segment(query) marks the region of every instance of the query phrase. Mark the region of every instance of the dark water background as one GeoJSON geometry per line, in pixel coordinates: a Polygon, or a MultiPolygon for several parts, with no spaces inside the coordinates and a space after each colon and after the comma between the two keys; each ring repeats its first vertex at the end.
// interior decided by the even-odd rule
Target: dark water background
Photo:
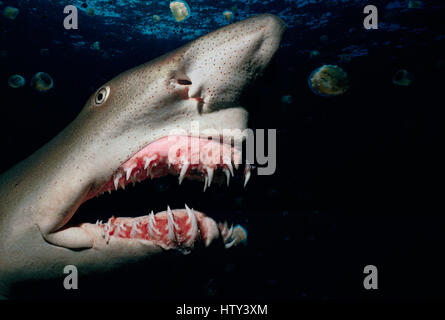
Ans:
{"type": "Polygon", "coordinates": [[[185,202],[201,211],[216,214],[228,213],[232,219],[245,225],[249,233],[248,245],[226,252],[203,252],[179,259],[127,268],[110,276],[99,276],[82,281],[82,290],[66,293],[58,282],[46,284],[36,283],[16,288],[15,295],[31,297],[94,298],[100,297],[159,298],[335,299],[443,298],[445,225],[442,169],[445,73],[443,6],[440,1],[423,1],[423,9],[407,9],[408,1],[373,1],[379,9],[381,26],[380,30],[366,31],[362,26],[364,1],[271,1],[265,4],[260,1],[188,2],[197,14],[179,26],[168,19],[168,4],[149,9],[140,1],[129,1],[133,6],[115,8],[121,18],[114,20],[97,14],[93,19],[82,12],[79,31],[63,30],[63,7],[71,1],[31,1],[2,1],[1,11],[7,4],[20,8],[20,14],[15,21],[0,18],[0,50],[7,50],[7,56],[0,57],[0,132],[3,144],[0,160],[0,171],[4,171],[42,146],[74,119],[88,98],[100,85],[121,72],[156,57],[185,43],[184,37],[194,26],[204,33],[223,25],[216,19],[200,20],[237,5],[239,13],[236,19],[263,12],[279,13],[289,26],[281,47],[265,75],[244,101],[251,114],[251,128],[277,128],[278,157],[277,172],[272,176],[253,177],[245,191],[236,182],[228,191],[224,188],[212,188],[202,195],[202,186],[191,183],[178,187],[167,178],[124,193],[120,192],[82,207],[79,213],[86,220],[130,210],[136,214],[146,214],[148,210],[165,210],[166,205],[182,207],[185,202]],[[333,98],[317,97],[307,86],[307,76],[322,64],[338,64],[349,74],[351,88],[344,96],[333,98]],[[44,94],[34,92],[29,86],[19,89],[8,88],[7,79],[11,74],[21,74],[28,80],[38,71],[48,72],[55,81],[55,88],[44,94]],[[363,267],[370,264],[379,268],[379,290],[370,292],[363,289],[363,267]],[[410,87],[395,86],[390,80],[398,69],[406,69],[414,74],[415,80],[410,87]],[[161,12],[166,22],[159,26],[150,26],[151,15],[161,12]],[[147,202],[137,199],[155,192],[157,199],[148,209],[147,202]],[[282,95],[293,95],[292,104],[281,103],[282,95]],[[319,58],[309,59],[309,50],[320,50],[319,58]],[[92,50],[89,45],[100,40],[101,51],[92,50]],[[148,25],[147,35],[133,26],[148,25]],[[41,48],[49,48],[49,56],[40,55],[41,48]],[[85,46],[73,46],[83,40],[85,46]],[[325,22],[323,15],[331,13],[325,22]],[[341,61],[341,54],[349,55],[341,61]]]}

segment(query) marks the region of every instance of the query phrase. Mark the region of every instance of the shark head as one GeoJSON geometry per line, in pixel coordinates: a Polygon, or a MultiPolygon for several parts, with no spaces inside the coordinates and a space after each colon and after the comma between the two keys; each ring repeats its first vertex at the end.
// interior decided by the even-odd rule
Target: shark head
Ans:
{"type": "Polygon", "coordinates": [[[262,14],[221,28],[154,60],[123,73],[105,84],[92,95],[76,119],[47,145],[3,175],[0,180],[0,254],[5,257],[0,264],[0,274],[12,282],[28,278],[50,277],[58,265],[74,264],[93,271],[157,254],[169,249],[191,250],[197,241],[207,245],[219,240],[227,244],[235,242],[233,230],[216,222],[204,214],[189,208],[171,210],[136,218],[112,218],[104,223],[69,226],[68,222],[82,203],[95,196],[123,188],[129,183],[176,173],[180,182],[185,178],[203,180],[205,188],[215,181],[229,179],[240,160],[236,142],[243,139],[242,131],[247,128],[248,111],[239,104],[242,93],[264,70],[278,48],[285,26],[277,16],[262,14]]]}

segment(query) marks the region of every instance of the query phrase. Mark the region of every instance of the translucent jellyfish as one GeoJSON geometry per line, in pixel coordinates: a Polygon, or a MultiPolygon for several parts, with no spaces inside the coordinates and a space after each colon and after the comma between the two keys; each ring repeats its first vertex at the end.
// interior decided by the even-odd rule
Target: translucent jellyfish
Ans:
{"type": "Polygon", "coordinates": [[[100,50],[100,43],[101,42],[98,41],[94,42],[91,46],[92,49],[95,50],[100,50]]]}
{"type": "Polygon", "coordinates": [[[24,86],[26,82],[24,78],[22,76],[15,74],[17,75],[12,75],[8,80],[8,85],[12,88],[17,89],[15,88],[20,88],[24,86]]]}
{"type": "Polygon", "coordinates": [[[409,72],[407,70],[401,69],[396,72],[393,77],[392,80],[393,83],[400,86],[409,86],[412,82],[414,80],[414,76],[409,72]]]}
{"type": "Polygon", "coordinates": [[[312,50],[311,52],[310,50],[309,57],[309,58],[314,59],[319,57],[320,56],[320,52],[317,50],[312,50]]]}
{"type": "Polygon", "coordinates": [[[408,8],[413,9],[422,8],[423,6],[423,5],[422,1],[414,0],[410,0],[408,3],[408,8]]]}
{"type": "Polygon", "coordinates": [[[312,72],[308,79],[308,83],[311,90],[316,94],[320,96],[337,96],[343,94],[349,89],[347,73],[339,67],[335,65],[324,65],[317,69],[312,72]]]}
{"type": "Polygon", "coordinates": [[[246,244],[247,242],[247,237],[248,235],[246,229],[240,225],[236,225],[233,229],[232,233],[230,237],[230,241],[224,245],[226,248],[230,248],[230,247],[239,245],[240,244],[246,244]]]}
{"type": "Polygon", "coordinates": [[[93,8],[88,8],[87,13],[89,16],[94,16],[95,14],[95,9],[93,8]]]}
{"type": "Polygon", "coordinates": [[[178,1],[174,1],[170,2],[170,8],[173,15],[177,22],[180,22],[190,17],[190,8],[188,4],[184,1],[180,0],[176,0],[178,1]]]}
{"type": "Polygon", "coordinates": [[[53,87],[53,80],[49,74],[42,72],[37,72],[39,73],[35,74],[31,80],[31,86],[36,90],[40,92],[45,92],[49,90],[53,87]]]}
{"type": "Polygon", "coordinates": [[[160,17],[157,15],[153,15],[153,21],[156,23],[160,21],[160,17]]]}
{"type": "Polygon", "coordinates": [[[293,101],[293,99],[291,95],[283,95],[281,98],[281,102],[284,104],[291,104],[293,101]]]}
{"type": "Polygon", "coordinates": [[[4,9],[3,14],[5,17],[10,19],[13,20],[16,18],[19,13],[19,9],[12,7],[9,6],[4,9]]]}
{"type": "Polygon", "coordinates": [[[233,18],[233,12],[228,10],[227,10],[223,12],[223,14],[226,20],[229,21],[233,18]]]}

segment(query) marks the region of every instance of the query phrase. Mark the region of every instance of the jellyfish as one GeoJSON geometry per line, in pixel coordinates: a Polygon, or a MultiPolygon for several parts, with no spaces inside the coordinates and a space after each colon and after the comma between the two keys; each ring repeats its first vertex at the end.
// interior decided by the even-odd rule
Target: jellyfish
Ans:
{"type": "Polygon", "coordinates": [[[157,15],[153,15],[153,21],[156,23],[160,21],[160,17],[157,15]]]}
{"type": "Polygon", "coordinates": [[[3,14],[5,17],[10,19],[13,20],[16,18],[19,13],[19,9],[12,7],[9,6],[4,9],[3,14]]]}
{"type": "Polygon", "coordinates": [[[89,16],[94,16],[95,14],[95,9],[93,8],[88,8],[87,13],[89,16]]]}
{"type": "Polygon", "coordinates": [[[24,86],[26,82],[24,78],[21,76],[16,74],[9,77],[8,82],[8,84],[10,87],[15,89],[20,88],[24,86]]]}
{"type": "Polygon", "coordinates": [[[233,12],[228,10],[227,10],[223,12],[223,14],[226,20],[229,21],[233,18],[233,12]]]}
{"type": "Polygon", "coordinates": [[[31,86],[36,90],[40,92],[45,92],[49,90],[53,87],[53,80],[49,74],[43,72],[39,72],[35,74],[31,80],[31,86]]]}
{"type": "Polygon", "coordinates": [[[281,98],[281,102],[284,104],[291,104],[293,101],[293,97],[290,95],[283,95],[281,98]]]}
{"type": "Polygon", "coordinates": [[[94,42],[91,46],[92,49],[95,50],[100,50],[100,43],[101,42],[98,41],[94,42]]]}
{"type": "Polygon", "coordinates": [[[308,79],[308,83],[311,90],[316,94],[320,96],[336,96],[340,95],[344,93],[348,90],[348,79],[347,74],[344,70],[339,67],[335,65],[323,65],[322,67],[318,68],[311,73],[308,79]]]}
{"type": "Polygon", "coordinates": [[[414,80],[414,76],[411,73],[404,69],[401,69],[396,72],[393,77],[392,80],[393,83],[400,86],[409,86],[412,82],[414,80]]]}
{"type": "Polygon", "coordinates": [[[422,8],[423,6],[423,5],[422,1],[414,0],[410,0],[408,3],[408,8],[413,9],[422,8]]]}
{"type": "Polygon", "coordinates": [[[184,1],[180,0],[176,0],[178,1],[174,1],[170,2],[170,8],[173,15],[177,22],[180,22],[190,17],[190,8],[188,4],[184,1]]]}
{"type": "Polygon", "coordinates": [[[240,225],[236,225],[233,229],[232,233],[230,237],[230,242],[226,243],[224,247],[229,248],[233,246],[237,246],[239,244],[246,244],[247,242],[247,232],[245,228],[240,225]]]}
{"type": "Polygon", "coordinates": [[[314,59],[319,57],[320,56],[320,52],[317,50],[312,50],[311,52],[310,50],[309,57],[309,58],[314,59]]]}

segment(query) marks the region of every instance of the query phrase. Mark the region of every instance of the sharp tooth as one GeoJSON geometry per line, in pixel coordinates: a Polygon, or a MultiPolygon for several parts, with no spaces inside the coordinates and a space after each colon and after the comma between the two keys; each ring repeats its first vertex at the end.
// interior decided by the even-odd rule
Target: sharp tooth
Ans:
{"type": "Polygon", "coordinates": [[[123,175],[119,172],[115,177],[114,180],[114,185],[116,191],[118,189],[119,181],[122,176],[123,175]]]}
{"type": "Polygon", "coordinates": [[[248,165],[246,165],[245,176],[244,186],[245,188],[251,176],[251,169],[250,165],[246,164],[248,165]]]}
{"type": "Polygon", "coordinates": [[[189,219],[191,215],[192,214],[191,210],[186,203],[185,206],[189,219]]]}
{"type": "Polygon", "coordinates": [[[149,221],[148,230],[150,234],[150,235],[153,239],[155,232],[157,235],[161,235],[161,234],[157,229],[155,225],[155,220],[153,210],[149,216],[149,221]]]}
{"type": "Polygon", "coordinates": [[[133,167],[129,167],[131,168],[127,168],[125,169],[126,173],[126,181],[128,181],[131,175],[131,173],[133,169],[133,167]]]}
{"type": "Polygon", "coordinates": [[[167,217],[168,219],[168,237],[170,241],[174,241],[175,239],[175,235],[173,223],[173,217],[172,212],[169,206],[168,207],[167,209],[168,213],[167,217]]]}
{"type": "Polygon", "coordinates": [[[230,181],[230,172],[227,168],[223,168],[225,169],[223,170],[226,176],[227,184],[228,188],[229,187],[230,181]]]}
{"type": "Polygon", "coordinates": [[[205,192],[207,188],[208,184],[208,178],[206,174],[205,179],[203,192],[205,192]]]}
{"type": "Polygon", "coordinates": [[[190,220],[191,226],[190,232],[191,234],[190,244],[192,244],[194,241],[198,233],[198,227],[196,217],[193,209],[191,209],[186,205],[185,205],[189,220],[190,220]]]}
{"type": "Polygon", "coordinates": [[[228,249],[232,247],[236,242],[237,239],[232,240],[230,243],[225,244],[225,248],[228,249]]]}
{"type": "Polygon", "coordinates": [[[172,219],[172,221],[176,231],[177,231],[181,228],[180,227],[175,221],[171,210],[170,209],[169,205],[168,208],[170,211],[172,219]]]}
{"type": "Polygon", "coordinates": [[[152,211],[149,216],[148,230],[151,238],[154,238],[153,227],[154,229],[154,215],[153,211],[152,211]]]}
{"type": "Polygon", "coordinates": [[[155,154],[154,156],[147,158],[148,157],[144,157],[144,170],[147,169],[151,162],[156,159],[157,156],[155,154]]]}
{"type": "Polygon", "coordinates": [[[212,168],[207,168],[208,178],[208,184],[209,188],[213,179],[213,177],[214,169],[212,168]]]}
{"type": "Polygon", "coordinates": [[[179,184],[180,186],[182,182],[189,167],[189,163],[187,162],[185,162],[181,170],[179,178],[179,184]]]}
{"type": "Polygon", "coordinates": [[[109,188],[108,193],[111,194],[111,189],[110,190],[109,188]]]}
{"type": "Polygon", "coordinates": [[[232,176],[233,178],[234,174],[233,167],[231,163],[231,161],[228,161],[226,164],[228,168],[229,169],[232,176]]]}
{"type": "Polygon", "coordinates": [[[96,223],[96,225],[99,225],[99,220],[97,220],[96,223]]]}
{"type": "Polygon", "coordinates": [[[228,231],[227,235],[225,236],[224,240],[225,244],[231,237],[233,232],[233,223],[228,231]]]}

